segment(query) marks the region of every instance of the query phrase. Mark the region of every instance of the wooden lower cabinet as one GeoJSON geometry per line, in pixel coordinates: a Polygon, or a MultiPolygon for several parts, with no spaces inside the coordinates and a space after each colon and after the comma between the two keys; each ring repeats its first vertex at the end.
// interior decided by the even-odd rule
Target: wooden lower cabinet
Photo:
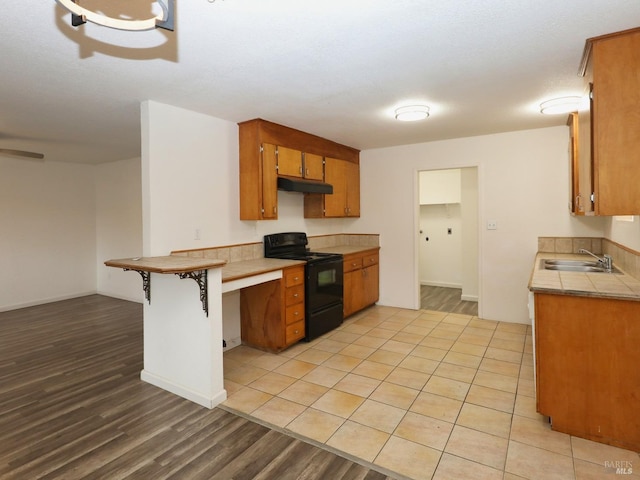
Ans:
{"type": "Polygon", "coordinates": [[[379,298],[379,249],[377,248],[362,252],[344,256],[344,316],[345,318],[377,302],[379,298]]]}
{"type": "Polygon", "coordinates": [[[535,293],[536,398],[538,412],[551,418],[553,430],[635,451],[640,451],[640,314],[640,301],[535,293]]]}
{"type": "Polygon", "coordinates": [[[280,351],[304,338],[305,334],[304,272],[304,266],[296,266],[283,269],[283,278],[241,289],[240,297],[241,325],[241,336],[243,344],[270,351],[280,351]]]}

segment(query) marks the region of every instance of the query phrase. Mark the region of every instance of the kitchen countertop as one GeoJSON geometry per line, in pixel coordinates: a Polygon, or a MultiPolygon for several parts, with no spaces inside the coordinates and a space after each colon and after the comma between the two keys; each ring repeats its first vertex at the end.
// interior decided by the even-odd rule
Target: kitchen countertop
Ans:
{"type": "MultiPolygon", "coordinates": [[[[541,265],[541,259],[585,260],[590,261],[594,259],[587,255],[547,253],[539,252],[536,256],[533,269],[529,283],[529,288],[532,292],[594,297],[601,297],[640,301],[640,281],[622,271],[618,273],[602,273],[568,272],[549,270],[544,269],[541,265]]],[[[615,262],[614,267],[618,268],[615,262]]]]}
{"type": "Polygon", "coordinates": [[[227,261],[215,259],[195,258],[189,257],[168,255],[170,256],[144,257],[139,257],[109,260],[104,262],[106,266],[122,268],[130,270],[143,271],[165,274],[174,273],[184,273],[222,267],[227,261]]]}
{"type": "Polygon", "coordinates": [[[306,261],[269,258],[259,258],[261,259],[246,260],[227,263],[222,269],[222,283],[227,282],[274,271],[297,265],[304,265],[306,261]]]}
{"type": "Polygon", "coordinates": [[[360,246],[342,245],[337,246],[321,248],[311,250],[322,253],[333,253],[340,254],[344,255],[355,254],[371,250],[377,250],[381,247],[375,246],[360,246]]]}

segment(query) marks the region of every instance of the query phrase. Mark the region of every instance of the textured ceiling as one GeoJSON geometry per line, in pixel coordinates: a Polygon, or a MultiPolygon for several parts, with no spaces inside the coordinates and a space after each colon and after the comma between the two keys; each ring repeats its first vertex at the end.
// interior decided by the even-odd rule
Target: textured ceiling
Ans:
{"type": "MultiPolygon", "coordinates": [[[[0,89],[0,148],[26,149],[44,153],[48,161],[96,163],[140,156],[140,102],[150,99],[236,122],[259,117],[309,132],[361,149],[365,149],[565,124],[565,116],[544,116],[538,113],[539,101],[567,94],[580,94],[582,79],[576,75],[586,38],[640,26],[640,2],[636,0],[394,0],[325,0],[318,2],[279,0],[177,0],[176,31],[125,32],[89,24],[76,28],[70,26],[70,14],[52,0],[20,0],[6,5],[0,18],[2,63],[0,89]],[[391,118],[394,106],[415,99],[431,105],[431,116],[423,122],[403,123],[391,118]]],[[[157,5],[151,0],[83,0],[81,5],[117,18],[148,18],[156,14],[157,5]]]]}

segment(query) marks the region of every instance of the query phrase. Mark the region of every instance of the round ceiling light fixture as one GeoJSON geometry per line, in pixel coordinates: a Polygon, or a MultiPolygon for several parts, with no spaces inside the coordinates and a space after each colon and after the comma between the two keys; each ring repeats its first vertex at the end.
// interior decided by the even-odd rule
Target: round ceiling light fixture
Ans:
{"type": "Polygon", "coordinates": [[[540,112],[543,114],[565,114],[577,111],[581,98],[578,96],[567,96],[553,99],[544,102],[540,104],[540,112]]]}
{"type": "Polygon", "coordinates": [[[400,121],[417,121],[425,119],[429,117],[429,108],[427,105],[419,104],[414,104],[400,107],[395,110],[395,118],[400,121]]]}
{"type": "Polygon", "coordinates": [[[92,11],[77,4],[77,0],[54,0],[61,6],[68,10],[72,15],[71,24],[75,27],[82,25],[88,21],[103,26],[115,29],[130,31],[143,31],[159,28],[174,31],[174,24],[175,0],[158,0],[154,1],[162,8],[162,13],[154,17],[143,20],[133,20],[109,17],[97,12],[92,11]]]}

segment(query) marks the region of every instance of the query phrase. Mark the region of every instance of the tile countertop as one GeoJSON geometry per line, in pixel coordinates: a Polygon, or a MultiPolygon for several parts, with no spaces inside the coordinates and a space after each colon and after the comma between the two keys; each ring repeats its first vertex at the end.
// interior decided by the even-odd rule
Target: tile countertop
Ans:
{"type": "Polygon", "coordinates": [[[380,247],[376,246],[363,246],[341,245],[336,246],[320,248],[311,250],[322,253],[333,253],[340,254],[344,255],[355,254],[372,250],[379,250],[380,247]]]}
{"type": "Polygon", "coordinates": [[[640,301],[640,281],[622,271],[618,273],[600,273],[564,272],[544,269],[541,265],[541,259],[593,260],[591,256],[585,255],[549,253],[539,252],[536,256],[528,287],[532,292],[594,297],[604,297],[640,301]]]}
{"type": "Polygon", "coordinates": [[[183,273],[222,267],[227,263],[223,260],[184,257],[172,256],[140,257],[108,260],[103,263],[107,266],[122,268],[130,270],[143,271],[166,274],[175,273],[183,273]]]}
{"type": "MultiPolygon", "coordinates": [[[[228,262],[222,269],[222,281],[223,283],[277,270],[292,266],[305,264],[305,261],[270,258],[260,258],[258,259],[228,262]]],[[[341,245],[337,246],[315,249],[312,251],[331,253],[335,253],[345,255],[363,252],[380,248],[376,246],[355,246],[341,245]]]]}
{"type": "Polygon", "coordinates": [[[247,260],[227,263],[222,269],[222,283],[226,282],[283,269],[287,267],[298,265],[304,265],[306,261],[268,258],[259,258],[261,259],[247,260]]]}

